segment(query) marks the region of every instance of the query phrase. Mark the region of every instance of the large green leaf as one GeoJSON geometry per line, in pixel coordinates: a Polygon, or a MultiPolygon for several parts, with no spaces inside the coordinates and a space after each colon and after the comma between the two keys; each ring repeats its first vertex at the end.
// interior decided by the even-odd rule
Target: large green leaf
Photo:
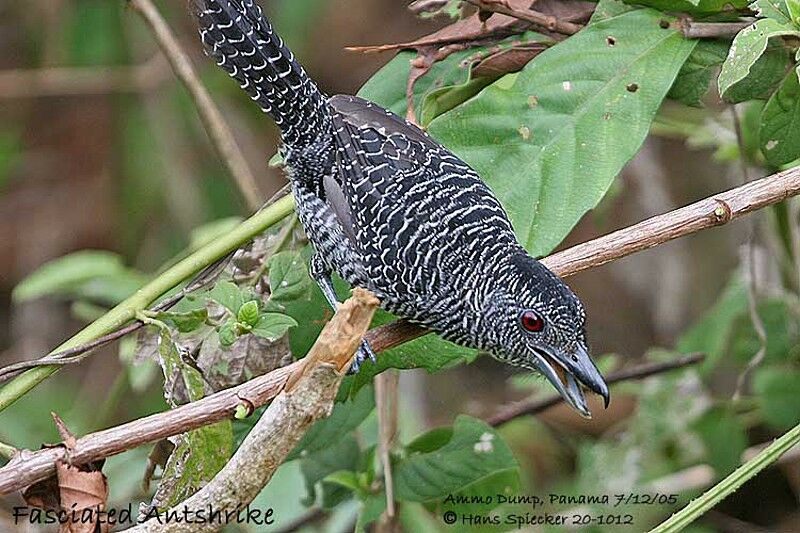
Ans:
{"type": "Polygon", "coordinates": [[[791,71],[785,78],[779,89],[773,94],[762,111],[759,135],[761,150],[768,162],[776,167],[790,162],[800,157],[800,83],[795,72],[791,71]]]}
{"type": "Polygon", "coordinates": [[[739,32],[736,36],[721,70],[718,82],[720,95],[724,97],[730,88],[748,76],[753,66],[766,50],[770,38],[787,35],[800,35],[800,31],[789,23],[781,22],[772,18],[759,19],[752,25],[739,32]]]}
{"type": "MultiPolygon", "coordinates": [[[[395,496],[401,500],[424,502],[437,500],[465,489],[473,484],[502,472],[515,471],[519,466],[507,445],[495,431],[482,421],[466,416],[459,416],[455,422],[450,439],[441,447],[422,453],[412,453],[397,463],[394,472],[395,496]]],[[[511,482],[510,477],[503,477],[504,481],[511,482]]],[[[441,431],[434,430],[440,435],[441,431]]]]}
{"type": "Polygon", "coordinates": [[[531,253],[541,256],[557,245],[585,213],[599,202],[624,164],[637,152],[648,132],[652,119],[696,42],[687,40],[676,30],[662,27],[663,14],[647,9],[639,9],[599,21],[541,54],[520,73],[506,76],[484,89],[480,94],[431,122],[429,131],[476,169],[497,194],[510,216],[520,240],[531,253]]]}

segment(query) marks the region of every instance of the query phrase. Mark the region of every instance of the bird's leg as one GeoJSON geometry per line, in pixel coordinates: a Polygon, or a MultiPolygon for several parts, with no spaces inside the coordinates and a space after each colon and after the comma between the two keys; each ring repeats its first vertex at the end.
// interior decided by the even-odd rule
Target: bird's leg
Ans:
{"type": "MultiPolygon", "coordinates": [[[[319,254],[315,253],[312,257],[310,263],[310,275],[316,281],[328,303],[335,312],[340,303],[334,289],[331,276],[331,270],[325,263],[319,254]]],[[[353,374],[357,373],[362,363],[368,358],[374,363],[377,363],[375,354],[371,347],[366,339],[362,339],[361,344],[356,354],[355,359],[348,373],[353,374]]]]}

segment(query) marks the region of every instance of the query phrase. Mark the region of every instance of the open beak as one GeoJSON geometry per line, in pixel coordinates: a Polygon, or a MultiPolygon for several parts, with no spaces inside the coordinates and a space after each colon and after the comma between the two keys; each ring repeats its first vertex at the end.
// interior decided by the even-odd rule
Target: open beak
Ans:
{"type": "Polygon", "coordinates": [[[591,413],[587,405],[585,396],[582,389],[583,386],[604,398],[605,408],[609,405],[610,398],[608,386],[584,347],[580,346],[573,354],[566,354],[553,350],[542,350],[536,352],[535,366],[551,383],[568,404],[586,418],[591,418],[591,413]]]}

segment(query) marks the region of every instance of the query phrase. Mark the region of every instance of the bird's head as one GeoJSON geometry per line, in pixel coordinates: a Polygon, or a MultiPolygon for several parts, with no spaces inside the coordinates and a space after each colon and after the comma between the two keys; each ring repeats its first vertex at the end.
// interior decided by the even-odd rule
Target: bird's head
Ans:
{"type": "Polygon", "coordinates": [[[586,388],[602,396],[607,407],[609,400],[608,386],[590,357],[585,330],[585,311],[579,299],[565,283],[539,262],[525,253],[521,252],[507,256],[503,262],[499,282],[487,300],[484,315],[492,332],[492,339],[488,346],[494,357],[510,364],[537,371],[545,376],[565,400],[583,416],[591,417],[582,388],[586,388]]]}

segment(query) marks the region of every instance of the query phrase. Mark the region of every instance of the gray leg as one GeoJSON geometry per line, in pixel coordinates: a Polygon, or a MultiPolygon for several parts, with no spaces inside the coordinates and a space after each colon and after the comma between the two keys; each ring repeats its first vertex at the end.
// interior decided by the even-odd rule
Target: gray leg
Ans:
{"type": "MultiPolygon", "coordinates": [[[[332,282],[331,271],[319,254],[315,253],[310,260],[310,275],[317,283],[330,306],[335,311],[340,303],[335,292],[332,282]]],[[[376,363],[376,355],[365,338],[361,343],[352,365],[348,372],[350,374],[354,374],[358,372],[362,363],[368,358],[374,363],[376,363]]]]}

